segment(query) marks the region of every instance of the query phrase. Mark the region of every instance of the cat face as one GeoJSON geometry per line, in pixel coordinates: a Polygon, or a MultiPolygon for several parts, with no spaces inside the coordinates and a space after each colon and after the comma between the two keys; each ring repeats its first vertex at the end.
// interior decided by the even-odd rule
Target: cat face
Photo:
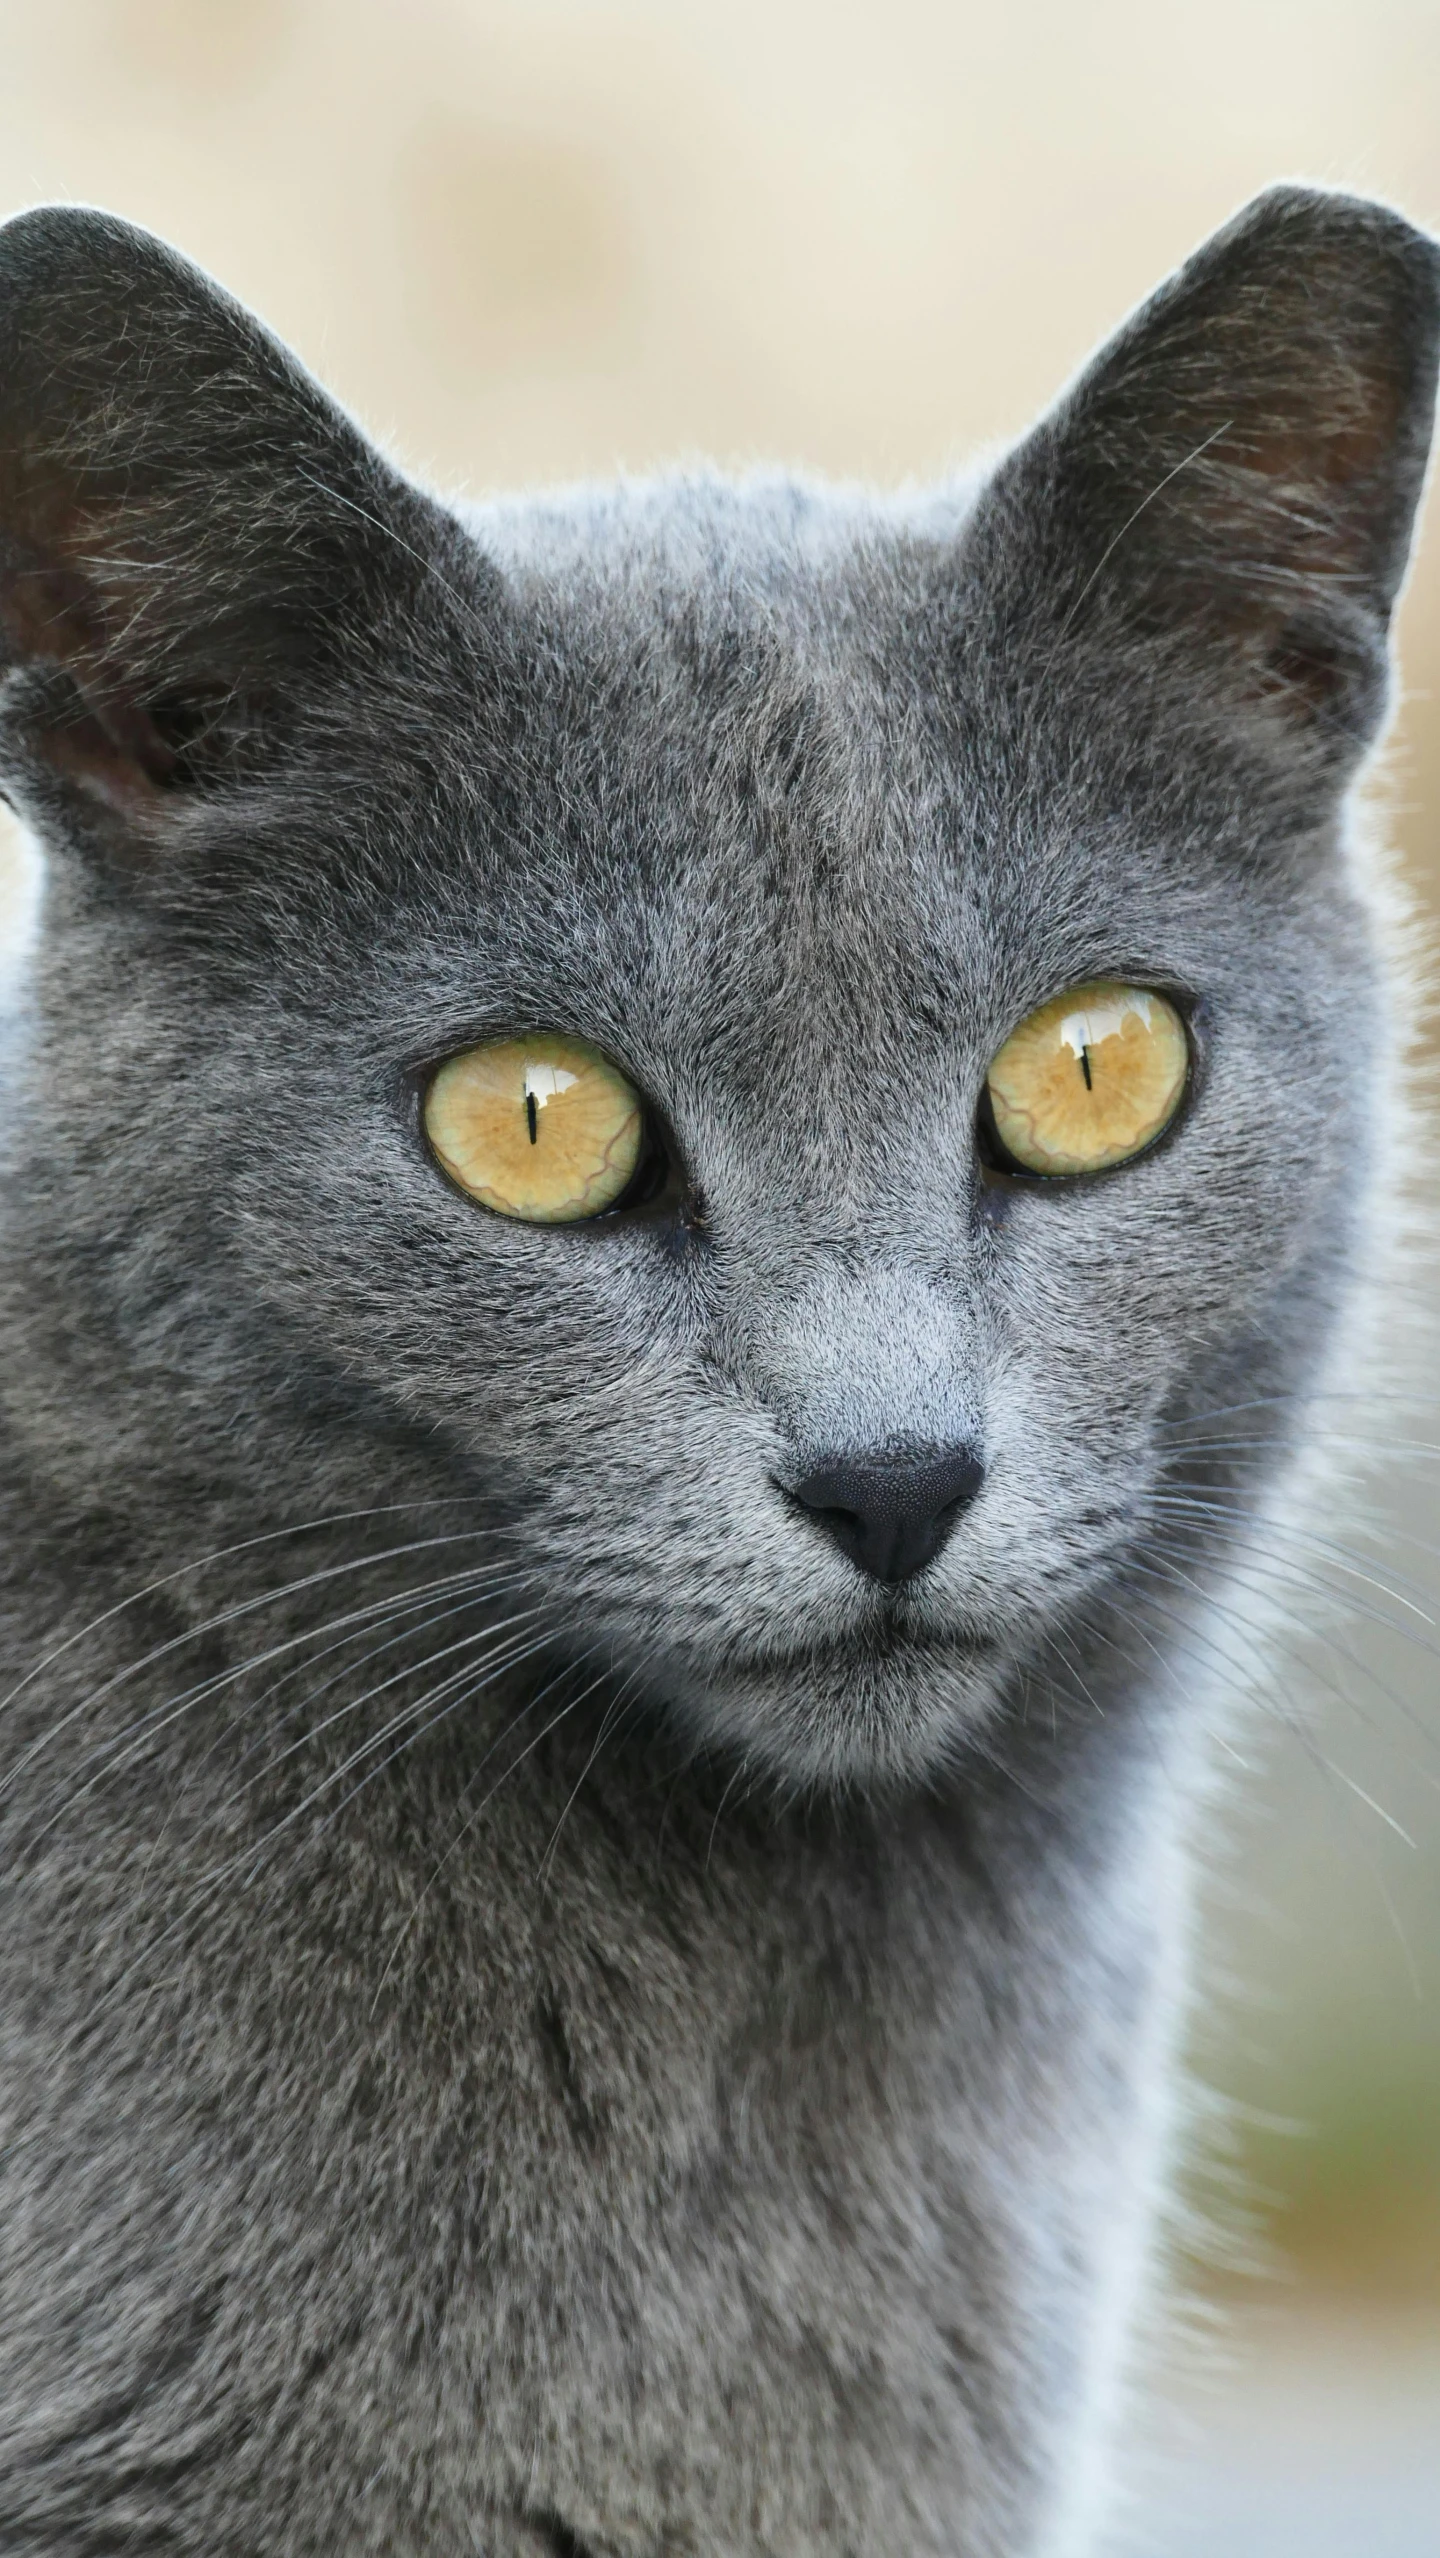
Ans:
{"type": "Polygon", "coordinates": [[[68,861],[27,1146],[54,1166],[83,1124],[87,1175],[71,1229],[126,1237],[98,1291],[140,1397],[182,1380],[156,1431],[182,1431],[201,1379],[228,1417],[216,1455],[282,1512],[320,1507],[305,1476],[306,1404],[321,1376],[332,1436],[314,1475],[381,1498],[397,1432],[443,1488],[473,1495],[564,1658],[793,1782],[915,1777],[975,1732],[1132,1562],[1191,1416],[1304,1381],[1341,1299],[1375,1122],[1385,1009],[1338,811],[1382,703],[1385,631],[1422,468],[1435,335],[1434,275],[1405,226],[1371,208],[1291,192],[1264,199],[1157,297],[991,482],[905,503],[703,478],[451,517],[399,484],[251,325],[151,242],[92,216],[40,215],[8,235],[73,369],[63,434],[16,357],[11,600],[11,786],[68,861]],[[597,1214],[540,1222],[470,1196],[427,1132],[427,1097],[445,1060],[546,1035],[583,1044],[641,1097],[643,1174],[597,1214]],[[1094,1175],[1034,1175],[996,1151],[988,1068],[1036,1008],[1097,980],[1154,992],[1184,1027],[1184,1096],[1157,1143],[1094,1175]],[[105,449],[138,322],[182,354],[105,449]],[[130,312],[126,342],[96,343],[117,297],[130,312]]]}

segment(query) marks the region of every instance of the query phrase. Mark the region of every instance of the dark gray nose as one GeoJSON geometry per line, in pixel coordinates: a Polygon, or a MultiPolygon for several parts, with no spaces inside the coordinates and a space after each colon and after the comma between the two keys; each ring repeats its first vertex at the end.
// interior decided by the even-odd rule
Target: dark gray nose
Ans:
{"type": "Polygon", "coordinates": [[[940,1552],[962,1512],[980,1489],[985,1470],[979,1457],[969,1448],[957,1448],[915,1460],[865,1461],[839,1456],[829,1459],[787,1489],[862,1570],[885,1583],[898,1583],[918,1572],[940,1552]]]}

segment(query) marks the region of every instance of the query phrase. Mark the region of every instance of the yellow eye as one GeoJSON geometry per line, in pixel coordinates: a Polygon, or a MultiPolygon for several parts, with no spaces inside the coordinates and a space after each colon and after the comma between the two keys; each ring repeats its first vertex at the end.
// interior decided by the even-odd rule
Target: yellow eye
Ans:
{"type": "Polygon", "coordinates": [[[989,1069],[988,1092],[996,1132],[1009,1156],[1025,1170],[1054,1176],[1090,1173],[1121,1163],[1151,1143],[1172,1120],[1183,1096],[1190,1060],[1186,1033],[1177,1011],[1162,995],[1117,983],[1093,980],[1039,1006],[1004,1043],[989,1069]]]}
{"type": "Polygon", "coordinates": [[[636,1171],[643,1143],[643,1114],[638,1094],[614,1066],[583,1042],[554,1033],[488,1043],[448,1059],[433,1076],[425,1099],[423,1124],[439,1163],[457,1184],[488,1208],[508,1217],[543,1223],[573,1222],[597,1215],[618,1200],[636,1171]]]}

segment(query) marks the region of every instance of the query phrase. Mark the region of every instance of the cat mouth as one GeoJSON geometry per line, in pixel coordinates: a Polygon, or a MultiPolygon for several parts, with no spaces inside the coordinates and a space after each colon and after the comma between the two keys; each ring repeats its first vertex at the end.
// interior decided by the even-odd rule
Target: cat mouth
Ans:
{"type": "Polygon", "coordinates": [[[890,1605],[881,1618],[846,1634],[801,1644],[762,1646],[731,1656],[728,1666],[732,1674],[769,1677],[884,1670],[902,1666],[911,1670],[931,1662],[979,1664],[995,1658],[1000,1648],[997,1638],[976,1628],[964,1628],[942,1635],[909,1627],[900,1612],[890,1605]]]}

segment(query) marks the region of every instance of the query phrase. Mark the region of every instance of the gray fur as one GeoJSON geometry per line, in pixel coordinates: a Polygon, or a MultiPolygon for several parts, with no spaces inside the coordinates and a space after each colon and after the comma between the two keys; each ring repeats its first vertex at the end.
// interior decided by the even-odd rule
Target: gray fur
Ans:
{"type": "Polygon", "coordinates": [[[1088,2547],[1163,2152],[1188,1813],[1224,1663],[1211,1616],[1261,1515],[1286,1496],[1381,1223],[1390,1000],[1375,889],[1344,812],[1385,703],[1386,635],[1429,442],[1440,290],[1433,245],[1378,206],[1288,188],[1252,205],[1141,312],[989,481],[901,499],[702,476],[453,514],[403,483],[246,317],[161,246],[98,214],[44,210],[0,231],[0,613],[6,786],[47,846],[46,910],[8,1073],[0,1237],[5,2121],[0,2180],[0,2553],[666,2558],[1056,2558],[1088,2547]],[[418,1133],[423,1068],[475,1038],[537,1023],[611,1050],[664,1114],[695,1195],[567,1231],[490,1218],[439,1178],[418,1133]],[[981,1170],[974,1116],[989,1056],[1032,1005],[1101,972],[1173,987],[1195,1003],[1196,1088],[1169,1141],[1089,1184],[1009,1184],[981,1170]],[[869,1583],[780,1488],[829,1453],[888,1454],[978,1445],[986,1485],[939,1560],[897,1591],[869,1583]]]}

